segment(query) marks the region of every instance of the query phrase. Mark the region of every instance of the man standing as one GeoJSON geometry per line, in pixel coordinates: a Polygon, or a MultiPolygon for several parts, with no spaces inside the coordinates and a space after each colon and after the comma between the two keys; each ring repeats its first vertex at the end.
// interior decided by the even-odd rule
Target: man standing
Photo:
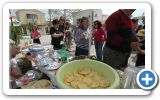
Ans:
{"type": "Polygon", "coordinates": [[[103,62],[104,62],[112,67],[120,70],[124,70],[125,67],[127,67],[128,59],[130,55],[132,48],[137,51],[141,53],[143,53],[143,52],[139,47],[140,44],[137,41],[137,39],[135,33],[133,33],[133,24],[131,19],[130,18],[131,14],[136,10],[134,9],[122,9],[115,12],[111,15],[109,17],[106,21],[105,25],[107,32],[107,40],[105,46],[103,50],[103,62]]]}

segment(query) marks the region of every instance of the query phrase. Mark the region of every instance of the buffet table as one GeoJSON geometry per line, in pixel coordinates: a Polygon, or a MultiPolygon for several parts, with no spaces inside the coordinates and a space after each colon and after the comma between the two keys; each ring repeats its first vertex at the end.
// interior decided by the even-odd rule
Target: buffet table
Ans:
{"type": "MultiPolygon", "coordinates": [[[[59,59],[62,59],[62,51],[58,50],[53,50],[53,47],[50,45],[41,46],[43,45],[34,46],[36,45],[32,45],[27,48],[23,50],[22,51],[20,55],[22,56],[18,56],[16,57],[18,58],[23,56],[31,60],[33,65],[34,69],[38,70],[42,73],[43,73],[49,77],[52,84],[52,89],[56,89],[58,88],[57,86],[56,73],[61,66],[67,62],[59,59]]],[[[124,87],[125,89],[132,88],[138,88],[135,82],[135,75],[138,73],[139,69],[131,67],[128,67],[124,72],[119,70],[116,70],[120,78],[120,84],[119,88],[123,89],[124,87]],[[130,79],[129,81],[127,80],[130,79]]],[[[69,62],[68,58],[67,61],[68,62],[69,62]]],[[[76,60],[78,59],[74,59],[72,60],[76,60]]],[[[93,58],[95,57],[90,57],[93,58]]]]}
{"type": "Polygon", "coordinates": [[[51,45],[42,45],[36,44],[32,44],[25,47],[24,46],[22,51],[21,49],[21,53],[17,55],[15,59],[17,62],[20,61],[21,58],[25,58],[29,59],[32,63],[33,71],[30,71],[28,72],[23,76],[16,80],[17,87],[21,87],[24,84],[24,85],[28,84],[23,82],[26,81],[26,77],[28,77],[30,82],[42,79],[39,77],[35,77],[35,71],[37,71],[44,74],[49,77],[52,84],[53,84],[53,88],[56,88],[56,72],[58,69],[58,68],[62,66],[66,61],[63,61],[67,58],[64,58],[64,54],[68,52],[64,51],[66,50],[62,48],[62,50],[53,50],[53,46],[51,45]]]}

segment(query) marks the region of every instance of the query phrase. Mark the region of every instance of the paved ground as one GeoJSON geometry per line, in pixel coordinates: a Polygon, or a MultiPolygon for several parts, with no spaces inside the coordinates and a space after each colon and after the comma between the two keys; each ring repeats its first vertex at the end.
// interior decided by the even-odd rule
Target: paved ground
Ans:
{"type": "MultiPolygon", "coordinates": [[[[42,45],[52,44],[51,43],[51,36],[49,35],[45,35],[41,36],[40,40],[42,45]]],[[[71,47],[71,52],[69,52],[69,56],[74,56],[75,52],[75,44],[73,40],[71,47]]],[[[30,39],[25,39],[21,40],[21,41],[20,45],[23,46],[26,41],[31,42],[33,41],[30,39]]],[[[95,49],[93,44],[91,47],[90,55],[95,55],[95,49]]]]}

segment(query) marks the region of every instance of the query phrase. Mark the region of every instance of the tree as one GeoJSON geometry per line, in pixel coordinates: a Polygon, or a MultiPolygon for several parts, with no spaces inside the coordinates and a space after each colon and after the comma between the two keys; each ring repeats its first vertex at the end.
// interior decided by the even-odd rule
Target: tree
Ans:
{"type": "Polygon", "coordinates": [[[52,24],[51,21],[52,23],[51,14],[51,9],[48,10],[49,18],[49,26],[50,28],[52,24]]]}
{"type": "Polygon", "coordinates": [[[11,10],[9,10],[10,18],[11,22],[10,23],[10,30],[9,35],[10,37],[9,38],[13,40],[13,42],[14,40],[16,44],[19,44],[20,40],[21,39],[23,34],[22,30],[21,23],[15,19],[14,21],[12,17],[13,17],[11,14],[11,10]]]}
{"type": "Polygon", "coordinates": [[[29,32],[32,32],[32,29],[34,25],[34,23],[29,22],[27,25],[27,30],[28,28],[29,32]]]}
{"type": "Polygon", "coordinates": [[[48,10],[49,18],[50,23],[51,21],[51,20],[55,19],[59,19],[60,16],[64,16],[65,18],[71,21],[72,19],[73,21],[73,12],[77,12],[82,10],[80,9],[50,9],[48,10]]]}
{"type": "Polygon", "coordinates": [[[22,32],[22,27],[20,26],[12,26],[11,24],[10,29],[10,39],[14,40],[16,43],[19,43],[21,38],[22,38],[23,33],[22,32]]]}

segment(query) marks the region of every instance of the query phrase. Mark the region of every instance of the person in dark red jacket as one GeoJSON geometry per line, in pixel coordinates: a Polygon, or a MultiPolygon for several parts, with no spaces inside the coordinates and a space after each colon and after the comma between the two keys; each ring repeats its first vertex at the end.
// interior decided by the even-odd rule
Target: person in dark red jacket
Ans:
{"type": "Polygon", "coordinates": [[[139,48],[140,44],[137,41],[136,35],[133,31],[133,24],[131,19],[130,18],[130,17],[135,10],[136,9],[122,9],[115,12],[111,15],[109,17],[106,21],[105,24],[106,25],[105,27],[107,31],[107,38],[105,46],[103,50],[103,61],[112,67],[120,70],[124,70],[125,67],[127,67],[128,61],[128,59],[130,55],[132,48],[137,51],[143,53],[143,51],[139,48]]]}
{"type": "Polygon", "coordinates": [[[106,38],[106,34],[102,27],[102,26],[101,22],[97,20],[98,21],[94,21],[94,29],[93,36],[95,43],[96,56],[98,61],[102,61],[102,48],[104,41],[105,43],[106,38]]]}

